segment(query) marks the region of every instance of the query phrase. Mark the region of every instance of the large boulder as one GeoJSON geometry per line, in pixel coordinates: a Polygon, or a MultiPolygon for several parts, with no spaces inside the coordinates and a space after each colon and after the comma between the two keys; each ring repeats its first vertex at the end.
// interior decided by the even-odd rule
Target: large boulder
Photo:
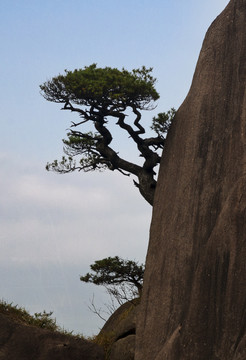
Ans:
{"type": "Polygon", "coordinates": [[[125,303],[118,308],[111,316],[107,321],[97,337],[97,340],[99,344],[106,346],[107,360],[133,360],[134,358],[135,348],[136,320],[139,309],[139,299],[135,299],[125,303]]]}
{"type": "Polygon", "coordinates": [[[113,344],[110,351],[109,360],[134,360],[135,348],[135,335],[127,335],[129,336],[120,339],[113,344]]]}
{"type": "Polygon", "coordinates": [[[104,352],[101,347],[91,342],[79,338],[50,331],[21,323],[4,314],[0,314],[0,360],[64,360],[104,360],[104,352]]]}
{"type": "Polygon", "coordinates": [[[168,136],[163,155],[156,192],[141,306],[137,325],[136,360],[246,360],[246,0],[231,0],[225,9],[213,23],[206,34],[189,94],[180,108],[168,136]]]}

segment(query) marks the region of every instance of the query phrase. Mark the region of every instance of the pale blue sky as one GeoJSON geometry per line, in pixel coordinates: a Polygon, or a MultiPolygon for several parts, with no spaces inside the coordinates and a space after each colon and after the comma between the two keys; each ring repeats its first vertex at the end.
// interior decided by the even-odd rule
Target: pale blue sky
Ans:
{"type": "Polygon", "coordinates": [[[87,334],[96,333],[101,323],[87,308],[85,304],[95,291],[99,304],[103,293],[79,282],[79,275],[87,271],[90,263],[101,257],[119,255],[144,262],[147,246],[151,209],[141,198],[129,179],[113,173],[95,174],[78,174],[59,176],[45,172],[45,163],[62,155],[62,140],[71,121],[71,114],[59,111],[60,106],[45,101],[39,94],[39,84],[67,69],[80,68],[95,62],[100,66],[124,67],[130,70],[143,65],[154,68],[153,73],[158,80],[156,87],[161,96],[156,111],[143,115],[146,121],[158,112],[167,110],[173,106],[178,108],[188,92],[203,39],[209,25],[227,4],[228,0],[140,0],[42,0],[0,0],[1,81],[0,94],[1,117],[0,154],[1,170],[0,181],[1,196],[0,211],[0,297],[26,307],[31,311],[53,310],[59,324],[67,328],[87,334]]]}

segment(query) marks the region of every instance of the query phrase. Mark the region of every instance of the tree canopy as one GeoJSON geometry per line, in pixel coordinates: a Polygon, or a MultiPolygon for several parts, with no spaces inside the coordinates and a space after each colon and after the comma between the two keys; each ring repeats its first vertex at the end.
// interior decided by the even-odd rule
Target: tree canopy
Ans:
{"type": "Polygon", "coordinates": [[[151,76],[152,68],[148,69],[144,67],[130,71],[107,67],[99,68],[95,64],[71,71],[65,70],[65,74],[56,76],[40,86],[43,97],[49,101],[63,104],[62,110],[67,110],[78,113],[80,119],[76,122],[72,122],[66,139],[63,140],[65,155],[60,162],[56,161],[47,164],[47,170],[52,170],[61,173],[67,173],[77,170],[87,171],[108,169],[113,171],[117,170],[127,176],[131,174],[137,177],[138,182],[134,180],[134,184],[138,187],[142,196],[152,205],[156,184],[154,168],[160,163],[160,155],[158,150],[164,148],[165,138],[176,110],[172,109],[166,113],[161,113],[154,117],[150,127],[154,133],[153,137],[143,138],[146,129],[140,123],[142,115],[140,111],[154,109],[156,100],[158,100],[159,95],[155,88],[156,79],[151,76]],[[109,120],[126,132],[129,137],[134,141],[143,161],[142,166],[122,158],[117,151],[111,147],[113,138],[108,126],[109,120]],[[86,132],[81,130],[85,123],[90,123],[91,130],[86,132]],[[133,119],[129,121],[129,109],[133,115],[133,119]]]}
{"type": "Polygon", "coordinates": [[[117,256],[113,257],[110,257],[95,261],[95,263],[89,266],[94,273],[88,273],[85,275],[80,277],[80,280],[86,283],[92,283],[96,285],[101,285],[106,287],[107,291],[116,298],[119,303],[121,303],[121,300],[130,300],[136,297],[141,295],[142,288],[143,284],[143,277],[145,268],[143,264],[139,264],[132,260],[125,260],[117,256]]]}

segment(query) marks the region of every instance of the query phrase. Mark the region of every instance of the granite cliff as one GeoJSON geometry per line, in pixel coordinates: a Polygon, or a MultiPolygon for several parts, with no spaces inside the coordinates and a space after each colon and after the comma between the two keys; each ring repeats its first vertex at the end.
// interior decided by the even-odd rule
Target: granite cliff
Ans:
{"type": "Polygon", "coordinates": [[[187,97],[178,111],[167,140],[163,155],[155,198],[141,307],[137,323],[136,360],[219,360],[246,360],[246,154],[246,0],[231,0],[225,9],[212,24],[206,35],[199,58],[191,87],[187,97]]]}

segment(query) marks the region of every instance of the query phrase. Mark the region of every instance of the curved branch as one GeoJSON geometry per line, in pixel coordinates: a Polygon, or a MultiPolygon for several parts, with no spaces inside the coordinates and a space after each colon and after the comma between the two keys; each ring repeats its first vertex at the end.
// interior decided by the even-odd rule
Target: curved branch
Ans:
{"type": "Polygon", "coordinates": [[[109,130],[104,126],[105,120],[104,121],[104,116],[100,115],[96,115],[98,116],[92,120],[94,120],[94,125],[96,129],[100,134],[102,137],[99,141],[103,143],[106,146],[110,144],[113,138],[109,130]]]}
{"type": "Polygon", "coordinates": [[[84,110],[80,108],[74,107],[69,101],[65,101],[67,102],[65,103],[63,108],[60,109],[63,110],[70,110],[72,112],[77,112],[88,121],[90,120],[90,118],[87,112],[84,110]]]}
{"type": "Polygon", "coordinates": [[[141,114],[137,109],[137,108],[132,107],[134,112],[137,116],[134,122],[134,123],[139,129],[140,130],[136,131],[130,125],[125,123],[125,119],[126,115],[124,113],[116,112],[112,113],[111,111],[110,115],[113,116],[118,117],[117,125],[119,125],[122,129],[126,130],[131,137],[137,145],[138,149],[143,157],[145,158],[145,162],[143,166],[149,171],[152,171],[155,166],[160,162],[160,156],[155,152],[150,149],[150,146],[156,145],[161,142],[160,141],[159,139],[155,141],[154,138],[151,140],[143,139],[138,135],[144,132],[146,132],[145,131],[139,123],[139,122],[141,118],[141,114]],[[152,142],[153,144],[149,143],[152,142]]]}
{"type": "Polygon", "coordinates": [[[133,127],[125,122],[126,114],[115,109],[103,109],[95,104],[87,111],[73,106],[70,102],[66,102],[62,110],[68,110],[79,113],[84,120],[78,123],[72,122],[69,135],[75,138],[70,141],[64,141],[65,145],[64,152],[68,155],[68,159],[63,159],[60,163],[56,162],[52,164],[48,164],[49,169],[57,171],[59,173],[68,173],[76,170],[85,172],[93,170],[98,170],[107,168],[112,171],[116,170],[127,176],[134,175],[138,178],[138,183],[134,180],[135,184],[146,201],[153,205],[153,201],[156,184],[154,177],[155,173],[153,169],[160,161],[160,157],[157,153],[150,149],[151,146],[159,148],[163,147],[164,140],[159,137],[143,139],[139,135],[146,132],[140,123],[141,115],[136,106],[131,105],[132,111],[136,116],[134,122],[137,130],[134,130],[133,127]],[[122,158],[109,146],[113,139],[112,134],[105,125],[107,116],[112,116],[118,118],[117,124],[129,134],[136,144],[141,155],[145,160],[143,166],[140,166],[122,158]],[[93,122],[96,130],[98,134],[83,133],[79,131],[72,130],[71,127],[76,127],[83,124],[89,120],[93,122]],[[74,162],[73,157],[79,155],[83,155],[79,166],[74,162]]]}
{"type": "MultiPolygon", "coordinates": [[[[153,169],[156,165],[160,163],[160,156],[149,148],[149,146],[153,146],[164,142],[158,138],[142,139],[139,135],[141,126],[139,124],[141,115],[136,109],[135,113],[137,116],[134,124],[139,127],[139,131],[134,131],[132,127],[124,122],[126,115],[118,112],[114,112],[114,117],[117,113],[118,121],[118,125],[122,128],[126,130],[136,143],[141,154],[145,159],[143,166],[137,165],[122,158],[109,146],[113,138],[110,132],[105,125],[105,121],[104,119],[106,115],[101,112],[103,111],[96,111],[91,108],[91,114],[93,114],[94,125],[97,131],[100,135],[96,138],[92,139],[97,141],[94,145],[94,149],[96,153],[95,166],[95,170],[97,167],[97,161],[103,166],[105,166],[112,171],[117,170],[125,175],[134,174],[138,179],[139,183],[135,183],[139,189],[140,193],[144,197],[146,201],[153,205],[153,201],[156,184],[154,177],[155,173],[153,169]]],[[[75,131],[74,134],[79,136],[84,134],[75,131]]],[[[92,148],[90,149],[90,150],[93,155],[92,148]]]]}
{"type": "Polygon", "coordinates": [[[165,139],[158,136],[159,137],[153,137],[144,139],[144,141],[145,145],[149,147],[151,146],[159,148],[164,148],[165,140],[165,139]]]}
{"type": "Polygon", "coordinates": [[[145,132],[145,130],[139,122],[140,122],[141,118],[141,113],[138,111],[136,106],[134,104],[132,107],[133,111],[136,116],[136,118],[134,122],[134,124],[137,128],[138,126],[139,131],[136,132],[137,135],[142,134],[146,133],[145,132]]]}

